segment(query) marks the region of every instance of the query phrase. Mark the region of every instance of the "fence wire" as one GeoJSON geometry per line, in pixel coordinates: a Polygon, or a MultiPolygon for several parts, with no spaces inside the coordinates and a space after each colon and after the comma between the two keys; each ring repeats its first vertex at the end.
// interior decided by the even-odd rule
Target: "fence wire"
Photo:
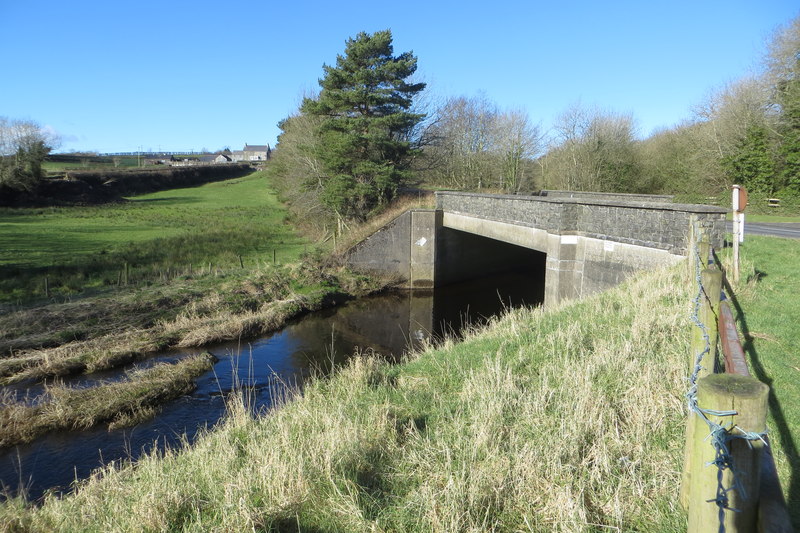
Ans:
{"type": "Polygon", "coordinates": [[[691,321],[701,330],[705,348],[695,355],[695,363],[689,380],[690,385],[686,395],[689,417],[694,413],[708,425],[710,445],[715,449],[715,459],[705,466],[714,465],[718,468],[716,497],[706,501],[716,503],[719,511],[719,533],[725,533],[725,511],[739,512],[730,506],[729,492],[736,491],[742,499],[747,499],[748,495],[744,493],[744,489],[737,475],[733,457],[730,452],[730,442],[736,439],[742,439],[748,442],[759,440],[768,445],[765,439],[767,432],[758,433],[745,431],[738,426],[731,424],[726,427],[713,421],[710,417],[722,417],[738,415],[737,411],[719,411],[701,408],[697,401],[697,383],[700,371],[703,370],[702,361],[707,354],[712,355],[708,359],[713,366],[715,354],[711,354],[711,342],[708,329],[699,316],[703,298],[705,297],[702,282],[701,273],[708,259],[700,256],[700,234],[698,226],[693,224],[695,263],[695,281],[697,288],[697,293],[694,299],[691,321]],[[724,487],[724,472],[727,468],[733,473],[733,481],[730,487],[724,487]]]}

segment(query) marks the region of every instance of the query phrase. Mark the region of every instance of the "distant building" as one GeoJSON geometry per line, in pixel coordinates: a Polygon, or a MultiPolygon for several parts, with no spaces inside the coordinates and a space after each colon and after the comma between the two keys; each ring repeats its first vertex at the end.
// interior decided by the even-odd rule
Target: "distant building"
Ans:
{"type": "Polygon", "coordinates": [[[171,155],[167,154],[148,154],[144,159],[144,165],[169,165],[174,159],[171,155]]]}
{"type": "Polygon", "coordinates": [[[221,153],[219,154],[215,154],[203,156],[199,158],[199,163],[210,164],[222,164],[231,162],[232,158],[225,154],[221,153]]]}
{"type": "Polygon", "coordinates": [[[237,162],[242,161],[248,162],[251,161],[265,161],[270,159],[271,153],[271,149],[269,145],[251,145],[245,144],[243,150],[239,151],[233,151],[232,154],[233,161],[237,162]]]}

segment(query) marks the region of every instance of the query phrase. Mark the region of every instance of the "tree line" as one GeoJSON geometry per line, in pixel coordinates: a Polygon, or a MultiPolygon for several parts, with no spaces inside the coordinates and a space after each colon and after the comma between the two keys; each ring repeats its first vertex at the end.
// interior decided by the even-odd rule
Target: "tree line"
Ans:
{"type": "Polygon", "coordinates": [[[696,106],[691,116],[680,124],[640,139],[634,115],[575,103],[560,114],[547,132],[521,109],[502,109],[485,95],[451,97],[433,103],[419,99],[426,85],[412,81],[418,59],[410,52],[394,55],[390,30],[349,38],[335,66],[324,65],[319,92],[304,98],[296,113],[280,122],[281,132],[270,170],[275,184],[300,220],[327,224],[365,218],[391,200],[404,185],[515,193],[549,189],[665,194],[697,199],[724,194],[734,182],[743,185],[756,195],[800,199],[800,16],[778,30],[768,42],[765,58],[757,73],[716,90],[696,106]]]}
{"type": "MultiPolygon", "coordinates": [[[[454,96],[435,102],[420,99],[426,84],[414,80],[418,60],[412,52],[394,53],[391,31],[362,32],[346,41],[344,53],[337,56],[336,65],[324,65],[319,91],[304,98],[295,113],[278,123],[281,131],[269,170],[275,184],[299,221],[340,228],[352,220],[363,220],[382,208],[406,185],[516,193],[547,189],[670,194],[698,198],[719,195],[736,182],[758,195],[800,199],[800,16],[778,30],[768,42],[767,53],[758,73],[730,84],[710,94],[684,123],[640,139],[633,115],[575,104],[561,113],[547,132],[521,109],[502,109],[486,96],[454,96]]],[[[0,118],[0,189],[31,191],[43,176],[42,162],[58,140],[34,122],[0,118]]]]}

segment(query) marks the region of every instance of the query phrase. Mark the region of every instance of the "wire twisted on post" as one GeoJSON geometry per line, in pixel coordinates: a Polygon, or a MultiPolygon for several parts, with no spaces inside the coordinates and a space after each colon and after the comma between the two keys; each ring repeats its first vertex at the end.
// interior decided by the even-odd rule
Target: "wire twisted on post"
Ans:
{"type": "Polygon", "coordinates": [[[737,426],[727,428],[713,421],[708,417],[723,417],[736,415],[738,411],[719,411],[701,408],[697,401],[697,383],[705,355],[711,353],[711,342],[708,329],[699,316],[704,293],[701,275],[702,267],[707,259],[701,257],[699,244],[700,240],[698,228],[694,226],[694,252],[696,256],[695,267],[695,280],[697,287],[697,294],[694,299],[691,320],[701,331],[705,347],[696,356],[692,374],[689,379],[690,385],[686,395],[689,417],[693,413],[700,417],[708,426],[711,443],[715,451],[715,459],[710,464],[718,468],[716,497],[706,502],[713,502],[719,507],[719,533],[725,533],[725,510],[739,512],[730,506],[729,491],[736,491],[742,499],[748,498],[737,476],[729,444],[734,439],[744,439],[749,443],[758,439],[768,445],[765,439],[767,432],[758,433],[745,431],[737,426]],[[733,474],[733,481],[730,487],[725,488],[723,482],[723,473],[728,468],[733,474]]]}

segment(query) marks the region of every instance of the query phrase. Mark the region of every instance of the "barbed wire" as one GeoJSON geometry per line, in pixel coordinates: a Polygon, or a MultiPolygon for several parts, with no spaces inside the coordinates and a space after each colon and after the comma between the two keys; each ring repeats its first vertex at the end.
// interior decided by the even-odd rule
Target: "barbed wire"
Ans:
{"type": "Polygon", "coordinates": [[[730,442],[736,439],[743,439],[749,443],[758,440],[769,446],[765,439],[766,431],[759,433],[746,431],[738,426],[731,424],[727,428],[713,421],[708,417],[724,417],[738,415],[737,410],[721,411],[701,408],[697,401],[697,391],[699,374],[704,367],[702,366],[703,358],[709,353],[712,357],[708,358],[713,363],[715,354],[711,354],[711,341],[709,331],[699,316],[704,294],[701,273],[708,258],[702,258],[700,252],[700,233],[696,223],[693,224],[695,263],[695,282],[697,286],[697,293],[694,299],[691,320],[701,331],[705,347],[695,357],[692,373],[689,379],[690,385],[686,395],[689,416],[696,414],[708,425],[710,444],[715,449],[715,459],[705,466],[715,465],[718,469],[716,497],[705,501],[715,503],[719,510],[719,533],[725,533],[725,510],[737,512],[740,510],[730,507],[728,493],[735,490],[743,500],[748,497],[736,473],[733,457],[730,452],[730,442]],[[724,472],[727,468],[733,473],[733,480],[730,487],[724,487],[724,472]]]}

